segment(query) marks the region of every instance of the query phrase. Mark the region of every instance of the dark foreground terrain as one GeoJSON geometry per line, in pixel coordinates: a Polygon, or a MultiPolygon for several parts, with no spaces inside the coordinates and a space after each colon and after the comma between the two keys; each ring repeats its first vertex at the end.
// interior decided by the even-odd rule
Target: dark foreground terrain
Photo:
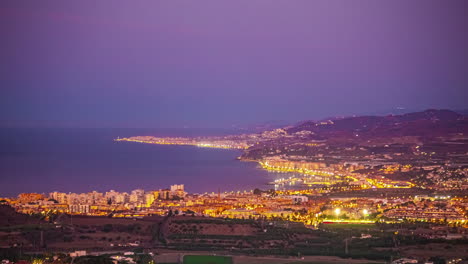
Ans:
{"type": "Polygon", "coordinates": [[[13,256],[17,258],[28,253],[61,252],[65,253],[83,249],[89,252],[152,252],[156,254],[162,254],[182,252],[217,252],[221,254],[252,256],[299,258],[306,256],[328,256],[379,261],[388,261],[401,257],[411,257],[421,260],[428,260],[432,258],[451,259],[468,256],[468,240],[461,238],[446,240],[429,238],[423,234],[434,232],[443,227],[418,224],[323,224],[317,229],[306,228],[302,223],[289,222],[280,220],[253,220],[227,219],[187,216],[156,216],[137,219],[73,216],[65,215],[56,216],[47,221],[39,216],[20,215],[8,206],[1,206],[0,213],[2,224],[0,228],[0,246],[2,250],[2,257],[13,256]]]}

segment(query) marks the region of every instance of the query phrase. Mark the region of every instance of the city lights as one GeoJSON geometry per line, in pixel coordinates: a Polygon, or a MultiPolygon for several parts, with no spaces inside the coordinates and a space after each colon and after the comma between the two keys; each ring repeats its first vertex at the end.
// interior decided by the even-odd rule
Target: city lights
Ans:
{"type": "Polygon", "coordinates": [[[341,212],[341,209],[340,208],[336,208],[335,211],[334,211],[337,216],[339,216],[341,212]]]}

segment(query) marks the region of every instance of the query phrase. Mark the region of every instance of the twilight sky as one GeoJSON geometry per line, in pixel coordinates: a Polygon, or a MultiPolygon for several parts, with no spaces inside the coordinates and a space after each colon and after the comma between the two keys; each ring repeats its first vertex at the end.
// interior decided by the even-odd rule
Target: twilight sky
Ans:
{"type": "Polygon", "coordinates": [[[319,1],[302,0],[168,1],[31,1],[5,0],[0,2],[0,122],[9,125],[56,125],[112,127],[222,127],[271,120],[298,120],[322,118],[327,116],[374,112],[402,106],[413,109],[438,108],[466,109],[468,100],[468,0],[319,1]]]}

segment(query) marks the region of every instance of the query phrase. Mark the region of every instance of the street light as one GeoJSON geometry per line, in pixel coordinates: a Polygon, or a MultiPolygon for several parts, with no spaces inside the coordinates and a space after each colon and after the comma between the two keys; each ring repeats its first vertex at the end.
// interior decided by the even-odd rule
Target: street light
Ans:
{"type": "Polygon", "coordinates": [[[335,210],[335,214],[338,216],[339,215],[341,211],[340,208],[336,208],[335,210]]]}
{"type": "Polygon", "coordinates": [[[363,209],[363,212],[364,216],[368,215],[368,210],[367,209],[363,209]]]}

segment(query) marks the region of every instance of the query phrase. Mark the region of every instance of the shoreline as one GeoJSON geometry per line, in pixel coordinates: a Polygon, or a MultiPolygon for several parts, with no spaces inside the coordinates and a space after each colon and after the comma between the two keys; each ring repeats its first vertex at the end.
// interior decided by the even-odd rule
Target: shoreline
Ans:
{"type": "MultiPolygon", "coordinates": [[[[319,181],[309,182],[309,184],[302,184],[310,187],[311,184],[321,184],[327,186],[341,182],[349,182],[360,183],[351,185],[354,189],[387,188],[411,188],[416,185],[409,181],[386,180],[369,178],[360,174],[351,175],[350,172],[337,170],[328,168],[310,168],[301,164],[298,166],[288,166],[288,164],[283,164],[285,160],[268,158],[258,159],[245,158],[241,156],[235,158],[240,161],[250,162],[254,162],[263,170],[268,172],[287,173],[298,173],[306,177],[320,177],[325,178],[319,181]]],[[[199,138],[158,138],[150,136],[137,136],[135,137],[114,139],[114,141],[121,141],[143,143],[147,144],[183,146],[192,146],[206,148],[238,150],[242,151],[251,146],[243,143],[236,143],[230,140],[214,139],[209,143],[199,138]]],[[[292,176],[287,179],[281,178],[265,184],[266,185],[282,185],[294,183],[300,179],[292,176]]],[[[294,161],[285,161],[289,162],[298,163],[294,161]]],[[[299,163],[308,164],[303,162],[299,161],[299,163]]]]}
{"type": "Polygon", "coordinates": [[[216,144],[203,142],[192,140],[186,139],[186,141],[184,142],[176,142],[161,140],[143,140],[136,138],[118,138],[113,140],[117,142],[123,141],[126,142],[132,142],[148,144],[162,145],[191,146],[199,147],[203,148],[226,149],[240,150],[249,148],[247,146],[239,144],[239,145],[216,144]]]}

